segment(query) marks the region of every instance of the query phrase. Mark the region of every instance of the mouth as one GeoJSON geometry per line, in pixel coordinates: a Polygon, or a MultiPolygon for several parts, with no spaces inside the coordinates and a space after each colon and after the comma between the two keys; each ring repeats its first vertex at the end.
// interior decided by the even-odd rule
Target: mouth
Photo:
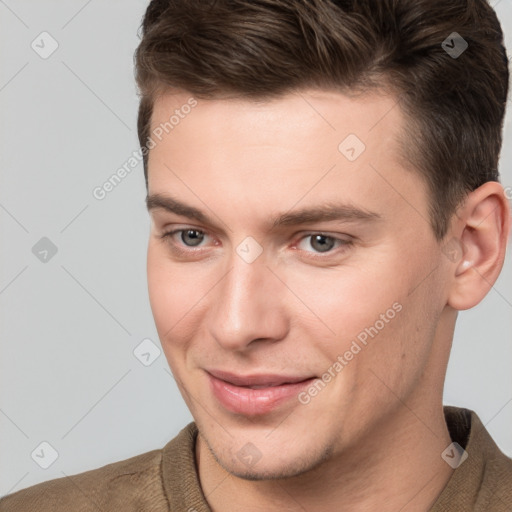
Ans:
{"type": "Polygon", "coordinates": [[[225,409],[231,412],[248,416],[254,416],[267,414],[295,398],[298,402],[298,394],[315,380],[317,376],[288,376],[272,374],[263,374],[243,376],[217,370],[208,370],[206,373],[210,382],[210,388],[218,403],[225,409]]]}

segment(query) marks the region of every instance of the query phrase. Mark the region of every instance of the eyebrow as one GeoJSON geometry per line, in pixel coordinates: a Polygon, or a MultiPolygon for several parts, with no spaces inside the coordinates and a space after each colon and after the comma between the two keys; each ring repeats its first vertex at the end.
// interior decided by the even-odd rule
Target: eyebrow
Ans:
{"type": "MultiPolygon", "coordinates": [[[[311,207],[293,211],[285,212],[270,220],[271,227],[271,231],[284,226],[293,226],[305,224],[339,220],[340,221],[375,221],[383,218],[379,213],[356,207],[353,205],[328,202],[320,206],[311,207]]],[[[200,223],[214,225],[216,225],[209,216],[199,209],[181,202],[175,198],[158,194],[153,194],[146,197],[146,206],[149,212],[155,209],[163,209],[169,212],[195,220],[200,223]]]]}

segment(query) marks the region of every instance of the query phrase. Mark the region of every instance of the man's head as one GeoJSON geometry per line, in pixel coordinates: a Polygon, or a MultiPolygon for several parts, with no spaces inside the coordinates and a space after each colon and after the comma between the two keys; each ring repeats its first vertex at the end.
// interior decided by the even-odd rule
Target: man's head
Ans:
{"type": "Polygon", "coordinates": [[[277,1],[205,1],[152,1],[145,16],[143,38],[137,52],[137,76],[142,95],[138,129],[142,146],[152,140],[145,166],[152,223],[148,252],[148,277],[151,305],[164,351],[184,397],[213,455],[225,469],[251,479],[296,475],[340,454],[356,462],[373,457],[372,439],[378,431],[380,442],[410,433],[411,411],[425,418],[437,416],[457,310],[470,308],[483,298],[501,270],[509,224],[508,207],[496,174],[508,80],[507,61],[498,22],[486,2],[381,1],[377,2],[277,1]],[[454,59],[462,41],[453,32],[461,35],[469,46],[454,59]]]}
{"type": "MultiPolygon", "coordinates": [[[[445,234],[449,218],[466,193],[491,180],[498,180],[498,161],[502,139],[501,132],[508,89],[508,61],[502,42],[502,32],[495,13],[485,0],[369,0],[335,1],[313,0],[214,0],[154,0],[149,5],[142,26],[142,40],[136,54],[137,81],[141,92],[138,130],[141,146],[148,145],[152,109],[156,96],[172,88],[187,91],[196,98],[215,98],[237,96],[248,99],[265,99],[308,88],[332,89],[351,94],[372,90],[387,91],[408,120],[401,138],[400,152],[424,178],[429,187],[430,200],[429,211],[434,231],[439,238],[445,234]]],[[[144,164],[147,179],[148,160],[145,155],[144,164]]]]}

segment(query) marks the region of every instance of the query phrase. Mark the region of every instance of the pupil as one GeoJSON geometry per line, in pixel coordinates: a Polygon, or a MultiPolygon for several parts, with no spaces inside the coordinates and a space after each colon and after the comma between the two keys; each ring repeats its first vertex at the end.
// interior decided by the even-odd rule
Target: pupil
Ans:
{"type": "Polygon", "coordinates": [[[321,252],[325,252],[331,249],[333,245],[334,242],[332,238],[325,235],[315,235],[313,238],[312,246],[321,252]],[[316,242],[320,242],[320,245],[317,247],[315,247],[316,242]],[[330,243],[325,243],[328,238],[330,241],[330,243]]]}
{"type": "Polygon", "coordinates": [[[196,235],[200,232],[197,230],[188,230],[183,233],[182,237],[182,240],[188,245],[198,245],[202,240],[202,234],[196,235]],[[183,237],[183,235],[184,235],[191,238],[193,243],[189,244],[188,244],[186,240],[183,237]]]}

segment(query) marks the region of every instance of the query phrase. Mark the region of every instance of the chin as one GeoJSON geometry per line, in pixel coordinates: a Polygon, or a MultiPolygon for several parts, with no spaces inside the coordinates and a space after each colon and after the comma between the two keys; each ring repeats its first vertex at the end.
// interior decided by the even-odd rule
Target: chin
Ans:
{"type": "Polygon", "coordinates": [[[296,477],[309,472],[320,466],[332,456],[333,450],[329,448],[320,449],[318,446],[316,450],[312,447],[306,452],[303,450],[299,453],[294,454],[290,452],[286,452],[286,445],[277,453],[272,449],[268,448],[268,455],[262,453],[260,459],[252,463],[244,463],[238,453],[234,454],[230,447],[223,447],[213,446],[203,437],[212,455],[218,464],[226,471],[232,475],[242,479],[254,481],[273,480],[286,479],[296,477]]]}

